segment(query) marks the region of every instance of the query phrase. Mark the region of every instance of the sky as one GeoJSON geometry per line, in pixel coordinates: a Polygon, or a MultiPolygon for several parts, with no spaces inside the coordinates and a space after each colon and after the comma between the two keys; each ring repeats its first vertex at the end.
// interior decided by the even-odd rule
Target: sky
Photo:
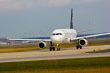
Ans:
{"type": "Polygon", "coordinates": [[[85,34],[92,33],[99,33],[110,32],[110,0],[0,0],[0,37],[3,38],[3,37],[10,38],[20,38],[37,37],[50,36],[51,32],[55,29],[62,28],[69,28],[70,26],[70,9],[73,8],[74,16],[73,20],[74,24],[74,29],[75,29],[80,33],[78,34],[85,33],[85,34]]]}

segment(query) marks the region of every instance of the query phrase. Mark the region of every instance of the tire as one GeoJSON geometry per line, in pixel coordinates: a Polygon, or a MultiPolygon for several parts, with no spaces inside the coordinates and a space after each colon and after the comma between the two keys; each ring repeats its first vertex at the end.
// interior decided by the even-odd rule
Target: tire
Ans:
{"type": "Polygon", "coordinates": [[[77,45],[76,48],[77,49],[82,49],[82,46],[77,45]]]}
{"type": "Polygon", "coordinates": [[[52,51],[52,47],[48,48],[51,50],[49,51],[52,51]]]}
{"type": "Polygon", "coordinates": [[[55,47],[51,47],[53,48],[53,51],[55,51],[55,47]]]}
{"type": "Polygon", "coordinates": [[[76,49],[79,49],[79,46],[77,44],[76,49]]]}
{"type": "Polygon", "coordinates": [[[82,49],[82,46],[80,46],[80,49],[82,49]]]}

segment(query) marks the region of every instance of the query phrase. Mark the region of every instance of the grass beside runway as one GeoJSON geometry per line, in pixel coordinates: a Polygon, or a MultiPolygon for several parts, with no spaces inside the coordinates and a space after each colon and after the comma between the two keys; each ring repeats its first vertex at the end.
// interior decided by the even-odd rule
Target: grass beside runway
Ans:
{"type": "Polygon", "coordinates": [[[19,52],[30,51],[39,50],[35,47],[31,47],[21,48],[17,47],[19,48],[4,48],[0,49],[0,53],[6,53],[19,52]]]}
{"type": "Polygon", "coordinates": [[[20,45],[7,45],[3,46],[5,45],[0,45],[0,53],[8,53],[15,52],[19,52],[30,51],[39,50],[41,49],[36,46],[37,45],[33,45],[29,44],[29,45],[22,44],[20,45]]]}
{"type": "Polygon", "coordinates": [[[0,63],[0,72],[3,73],[105,73],[103,72],[108,73],[110,73],[110,57],[106,57],[104,58],[95,58],[79,59],[73,59],[57,60],[37,61],[20,62],[8,63],[0,63]]]}

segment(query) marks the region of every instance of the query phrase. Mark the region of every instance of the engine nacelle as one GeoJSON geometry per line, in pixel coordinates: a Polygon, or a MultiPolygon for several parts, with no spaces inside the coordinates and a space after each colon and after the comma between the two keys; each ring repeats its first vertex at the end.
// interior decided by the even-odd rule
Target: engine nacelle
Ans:
{"type": "Polygon", "coordinates": [[[87,46],[88,45],[88,41],[85,39],[79,39],[78,44],[81,46],[87,46]]]}
{"type": "Polygon", "coordinates": [[[44,42],[40,42],[39,45],[40,48],[44,48],[48,45],[44,42]]]}

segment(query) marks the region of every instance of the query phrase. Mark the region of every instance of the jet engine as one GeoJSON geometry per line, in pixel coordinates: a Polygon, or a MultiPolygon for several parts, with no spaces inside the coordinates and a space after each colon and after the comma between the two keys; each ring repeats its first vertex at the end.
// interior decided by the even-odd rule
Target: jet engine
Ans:
{"type": "Polygon", "coordinates": [[[44,42],[40,42],[39,45],[40,48],[44,48],[48,45],[44,42]]]}
{"type": "Polygon", "coordinates": [[[87,46],[88,42],[86,39],[79,39],[78,42],[79,45],[82,46],[87,46]]]}

